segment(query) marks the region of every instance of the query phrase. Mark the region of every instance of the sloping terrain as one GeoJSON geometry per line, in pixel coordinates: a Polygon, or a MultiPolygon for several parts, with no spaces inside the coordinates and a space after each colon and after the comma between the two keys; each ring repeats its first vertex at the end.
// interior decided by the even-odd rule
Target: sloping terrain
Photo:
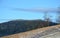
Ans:
{"type": "Polygon", "coordinates": [[[0,38],[40,38],[38,37],[43,38],[55,38],[53,37],[58,38],[60,38],[60,25],[55,25],[57,26],[52,26],[41,28],[40,28],[33,30],[21,33],[11,35],[2,37],[0,38]],[[49,34],[50,34],[50,35],[49,36],[49,34]]]}
{"type": "Polygon", "coordinates": [[[58,23],[48,22],[41,20],[12,20],[12,21],[1,23],[0,24],[0,37],[3,36],[5,36],[18,33],[25,32],[31,30],[33,30],[39,28],[50,26],[56,25],[58,23]]]}

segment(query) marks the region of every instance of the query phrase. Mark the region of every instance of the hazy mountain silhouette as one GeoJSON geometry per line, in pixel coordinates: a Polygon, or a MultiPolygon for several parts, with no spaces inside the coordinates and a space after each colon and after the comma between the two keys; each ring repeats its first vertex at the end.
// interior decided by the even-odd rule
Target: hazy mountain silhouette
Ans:
{"type": "Polygon", "coordinates": [[[13,21],[3,22],[5,23],[0,23],[0,36],[3,36],[12,34],[19,33],[31,30],[44,27],[56,25],[58,23],[49,22],[49,26],[48,23],[48,22],[41,20],[11,20],[13,21]]]}

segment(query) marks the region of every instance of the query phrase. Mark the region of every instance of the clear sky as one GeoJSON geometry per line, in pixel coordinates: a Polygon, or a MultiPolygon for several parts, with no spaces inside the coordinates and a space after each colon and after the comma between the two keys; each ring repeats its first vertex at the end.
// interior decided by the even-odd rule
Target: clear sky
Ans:
{"type": "MultiPolygon", "coordinates": [[[[43,13],[33,12],[22,11],[12,10],[10,9],[13,8],[11,9],[16,8],[57,8],[60,4],[60,0],[0,0],[0,22],[6,21],[14,19],[25,19],[29,20],[36,19],[43,19],[43,15],[45,15],[43,13]]],[[[50,12],[50,15],[54,16],[51,18],[54,19],[55,17],[55,16],[52,12],[52,15],[50,12]]]]}

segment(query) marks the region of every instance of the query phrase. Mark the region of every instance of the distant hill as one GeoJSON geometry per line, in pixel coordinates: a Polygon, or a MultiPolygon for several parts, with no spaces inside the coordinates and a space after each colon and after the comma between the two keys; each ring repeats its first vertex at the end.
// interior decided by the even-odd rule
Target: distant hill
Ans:
{"type": "Polygon", "coordinates": [[[11,20],[13,21],[3,22],[5,23],[0,23],[0,36],[3,36],[12,34],[19,33],[31,30],[44,27],[50,26],[57,25],[57,23],[49,22],[49,23],[45,21],[41,20],[11,20]]]}

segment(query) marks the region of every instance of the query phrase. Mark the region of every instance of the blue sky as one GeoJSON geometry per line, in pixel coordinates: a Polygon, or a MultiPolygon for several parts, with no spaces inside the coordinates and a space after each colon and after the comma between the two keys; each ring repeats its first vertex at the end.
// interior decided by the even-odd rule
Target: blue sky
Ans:
{"type": "MultiPolygon", "coordinates": [[[[21,19],[33,20],[36,19],[43,19],[43,17],[44,13],[42,13],[40,12],[41,13],[35,12],[31,12],[23,11],[11,10],[14,8],[31,8],[29,9],[34,8],[57,8],[60,4],[60,0],[0,0],[0,22],[8,21],[8,20],[21,19]]],[[[57,14],[53,13],[48,13],[52,16],[54,16],[50,18],[52,19],[55,19],[56,16],[55,15],[57,14]]]]}

